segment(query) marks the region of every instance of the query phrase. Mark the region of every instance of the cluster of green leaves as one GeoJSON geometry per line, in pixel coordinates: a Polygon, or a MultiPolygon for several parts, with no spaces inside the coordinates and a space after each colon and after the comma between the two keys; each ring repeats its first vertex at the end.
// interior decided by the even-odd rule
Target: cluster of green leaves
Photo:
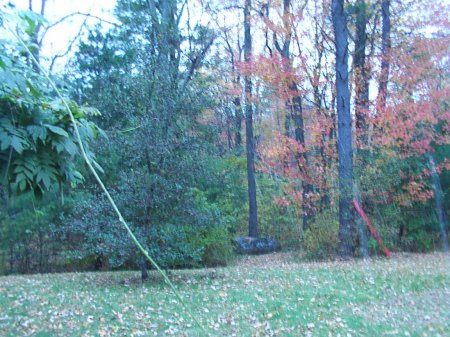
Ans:
{"type": "MultiPolygon", "coordinates": [[[[45,193],[42,198],[36,199],[33,194],[29,193],[24,194],[11,198],[8,207],[0,207],[0,274],[7,273],[45,272],[57,270],[55,258],[60,249],[60,242],[58,238],[55,234],[55,230],[58,226],[60,218],[59,217],[62,205],[58,202],[59,198],[57,191],[45,193]]],[[[71,204],[70,198],[66,198],[64,208],[71,204]]]]}
{"type": "MultiPolygon", "coordinates": [[[[35,57],[38,53],[38,46],[33,43],[33,36],[38,25],[43,23],[43,19],[37,14],[30,12],[11,13],[5,10],[0,13],[0,19],[5,26],[1,27],[4,38],[0,39],[0,166],[2,201],[0,209],[0,253],[8,263],[7,271],[11,272],[50,271],[50,254],[61,250],[60,242],[55,235],[55,227],[58,222],[61,205],[58,201],[59,192],[67,191],[67,187],[75,186],[84,179],[79,161],[80,154],[72,121],[66,105],[70,107],[84,145],[91,160],[100,168],[95,161],[90,146],[99,133],[104,133],[89,119],[100,115],[98,110],[87,106],[81,106],[69,99],[66,87],[62,84],[58,85],[65,98],[54,91],[47,78],[36,63],[35,57]],[[9,27],[13,29],[19,38],[7,33],[9,27]]],[[[59,84],[58,78],[52,79],[59,84]]],[[[0,269],[6,270],[4,264],[0,269]]]]}
{"type": "MultiPolygon", "coordinates": [[[[231,239],[228,227],[223,221],[223,217],[216,204],[207,201],[203,193],[198,190],[193,190],[190,194],[190,210],[197,213],[193,215],[182,217],[175,213],[171,222],[155,223],[151,224],[145,223],[145,204],[139,203],[133,191],[127,188],[121,188],[112,192],[113,196],[125,213],[134,232],[160,266],[168,268],[190,267],[204,265],[212,266],[226,263],[231,255],[231,239]],[[133,204],[130,200],[136,200],[133,204]]],[[[83,193],[78,196],[75,208],[66,208],[62,215],[62,220],[56,229],[55,236],[60,243],[64,258],[68,266],[73,265],[83,268],[93,268],[95,261],[108,261],[101,267],[120,268],[138,268],[140,260],[138,254],[131,241],[123,239],[126,233],[111,211],[107,200],[101,195],[83,193]]]]}
{"type": "MultiPolygon", "coordinates": [[[[83,179],[75,164],[75,159],[79,152],[76,138],[71,120],[64,103],[51,89],[45,77],[38,71],[26,49],[17,41],[2,40],[0,42],[0,154],[1,172],[4,188],[20,193],[32,191],[38,194],[51,189],[54,185],[75,184],[83,179]]],[[[98,110],[90,107],[82,107],[67,98],[66,103],[70,106],[86,146],[95,138],[99,130],[95,124],[87,119],[91,116],[98,115],[98,110]]],[[[35,27],[36,21],[34,16],[25,16],[27,25],[22,34],[29,32],[35,27]]],[[[20,37],[27,41],[27,34],[20,37]]]]}
{"type": "MultiPolygon", "coordinates": [[[[427,158],[423,156],[415,156],[400,160],[389,151],[375,151],[359,152],[356,162],[356,174],[359,178],[359,183],[363,204],[363,208],[376,227],[386,246],[391,250],[426,251],[439,248],[439,227],[435,210],[434,197],[427,200],[415,200],[404,190],[411,176],[421,176],[423,172],[429,169],[427,158]]],[[[448,174],[443,170],[441,180],[444,191],[448,191],[450,182],[446,178],[448,174]]],[[[368,243],[372,253],[379,253],[379,247],[373,239],[368,243]]],[[[432,190],[431,178],[424,176],[423,180],[425,189],[432,190]]],[[[447,150],[438,148],[437,157],[438,161],[444,160],[447,150]]],[[[444,196],[448,198],[448,192],[444,196]]]]}
{"type": "MultiPolygon", "coordinates": [[[[87,40],[81,44],[73,62],[74,72],[67,76],[74,85],[72,92],[74,97],[100,109],[104,115],[95,119],[109,134],[108,142],[99,141],[94,145],[100,165],[110,174],[103,176],[124,215],[156,261],[164,267],[174,267],[222,263],[229,254],[231,243],[229,227],[230,219],[217,200],[207,191],[215,185],[214,179],[220,179],[220,174],[211,173],[208,163],[218,158],[214,145],[216,134],[212,127],[201,121],[202,114],[214,104],[207,79],[197,74],[196,70],[200,65],[212,37],[206,30],[196,29],[193,36],[180,37],[187,32],[181,31],[176,18],[181,10],[176,1],[165,2],[153,9],[143,0],[118,1],[115,14],[121,24],[105,32],[99,29],[91,32],[87,40]],[[191,39],[189,57],[180,51],[179,42],[182,38],[191,39]]],[[[123,241],[123,235],[109,211],[109,207],[90,180],[86,180],[87,195],[77,211],[65,215],[66,221],[61,229],[62,235],[71,239],[69,251],[77,260],[108,255],[110,267],[136,266],[139,260],[134,248],[123,241]]]]}
{"type": "Polygon", "coordinates": [[[339,222],[338,221],[337,210],[328,210],[321,213],[316,214],[309,228],[306,229],[304,235],[304,250],[307,258],[312,259],[329,259],[334,257],[336,252],[338,241],[339,222]]]}

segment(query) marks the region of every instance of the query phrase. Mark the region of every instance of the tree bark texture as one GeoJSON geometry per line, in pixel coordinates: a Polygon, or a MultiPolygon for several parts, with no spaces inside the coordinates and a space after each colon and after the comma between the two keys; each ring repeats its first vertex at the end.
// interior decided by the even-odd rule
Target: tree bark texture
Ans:
{"type": "Polygon", "coordinates": [[[366,31],[367,25],[367,5],[365,0],[358,0],[356,6],[357,13],[356,18],[356,32],[354,56],[355,86],[355,109],[356,129],[361,136],[360,139],[363,145],[367,144],[367,128],[366,117],[369,107],[369,75],[366,63],[366,55],[367,35],[366,31]]]}
{"type": "MultiPolygon", "coordinates": [[[[244,79],[245,95],[246,102],[245,103],[246,144],[247,166],[248,189],[249,207],[249,237],[258,237],[258,227],[257,210],[256,191],[255,168],[254,162],[255,152],[254,143],[253,122],[252,89],[252,80],[247,74],[244,79]]],[[[251,27],[250,16],[251,0],[246,0],[244,8],[244,58],[245,62],[251,62],[252,46],[251,27]]]]}
{"type": "Polygon", "coordinates": [[[241,147],[242,143],[242,139],[241,132],[243,116],[242,113],[241,101],[240,97],[235,97],[233,101],[235,108],[234,120],[235,146],[237,148],[241,147]]]}
{"type": "MultiPolygon", "coordinates": [[[[356,136],[362,147],[368,144],[368,130],[366,118],[369,108],[369,73],[366,62],[367,34],[367,3],[363,0],[357,0],[356,5],[356,31],[354,55],[355,89],[355,110],[356,136]]],[[[367,258],[369,254],[367,237],[364,222],[360,217],[356,217],[356,223],[358,230],[360,251],[363,257],[367,258]]],[[[358,184],[354,181],[353,188],[354,196],[362,206],[361,194],[360,196],[358,184]]],[[[355,153],[356,156],[356,148],[355,153]]]]}
{"type": "MultiPolygon", "coordinates": [[[[305,132],[303,114],[302,101],[300,96],[296,96],[293,100],[292,109],[292,116],[294,121],[295,129],[295,137],[296,141],[304,147],[304,152],[300,153],[297,158],[300,172],[301,170],[307,176],[307,169],[308,159],[308,155],[306,151],[305,132]]],[[[303,230],[305,230],[309,227],[309,223],[311,218],[313,214],[313,208],[309,199],[310,195],[313,190],[313,186],[307,181],[304,178],[302,181],[302,214],[303,230]]]]}
{"type": "Polygon", "coordinates": [[[389,76],[390,61],[389,57],[391,45],[390,30],[391,32],[390,11],[390,0],[383,0],[382,3],[381,13],[382,17],[382,39],[381,70],[379,82],[379,86],[378,99],[379,108],[382,112],[385,109],[387,96],[387,88],[389,76]]]}
{"type": "Polygon", "coordinates": [[[338,254],[343,258],[349,258],[352,254],[352,224],[353,220],[352,203],[352,176],[353,172],[352,151],[352,121],[350,111],[350,100],[348,62],[348,43],[347,16],[344,10],[344,0],[332,0],[332,16],[336,49],[335,53],[336,87],[336,103],[338,119],[338,150],[339,166],[338,170],[339,180],[339,237],[338,254]]]}
{"type": "Polygon", "coordinates": [[[435,209],[440,228],[441,237],[442,243],[442,249],[447,252],[449,248],[448,244],[447,223],[444,208],[444,204],[443,200],[444,196],[439,176],[436,169],[434,154],[429,154],[428,156],[432,182],[434,189],[435,209]]]}

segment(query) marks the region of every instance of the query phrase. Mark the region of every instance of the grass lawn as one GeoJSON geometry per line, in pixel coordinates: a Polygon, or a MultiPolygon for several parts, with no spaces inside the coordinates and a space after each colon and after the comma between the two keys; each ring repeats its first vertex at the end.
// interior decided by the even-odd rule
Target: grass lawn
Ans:
{"type": "MultiPolygon", "coordinates": [[[[421,255],[411,254],[395,255],[391,258],[366,261],[307,263],[288,253],[242,258],[226,268],[172,271],[171,277],[181,295],[211,336],[450,336],[450,255],[441,253],[421,255]]],[[[186,314],[169,289],[155,273],[146,285],[140,285],[138,272],[104,272],[100,273],[75,273],[0,277],[0,336],[195,336],[202,336],[200,330],[186,314]]]]}

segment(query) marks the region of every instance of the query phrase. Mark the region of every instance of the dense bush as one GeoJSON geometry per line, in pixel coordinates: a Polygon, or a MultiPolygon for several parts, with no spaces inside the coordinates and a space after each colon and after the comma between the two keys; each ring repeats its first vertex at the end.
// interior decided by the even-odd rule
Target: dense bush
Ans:
{"type": "Polygon", "coordinates": [[[274,238],[279,241],[283,249],[300,249],[302,233],[301,207],[294,202],[289,205],[285,205],[278,203],[279,197],[283,195],[284,182],[278,181],[274,178],[262,173],[258,175],[258,192],[257,196],[259,219],[259,228],[260,236],[265,237],[274,238]]]}
{"type": "Polygon", "coordinates": [[[437,221],[433,203],[429,202],[417,202],[409,207],[400,207],[396,205],[380,205],[373,213],[373,217],[386,245],[391,249],[420,252],[424,252],[439,248],[439,225],[437,221]]]}
{"type": "Polygon", "coordinates": [[[306,257],[312,259],[327,259],[331,258],[335,255],[338,242],[338,233],[339,225],[337,213],[333,211],[329,210],[321,213],[316,214],[309,228],[304,231],[304,249],[306,257]]]}
{"type": "MultiPolygon", "coordinates": [[[[226,265],[227,263],[233,255],[230,232],[226,227],[216,225],[209,228],[201,229],[193,236],[194,243],[194,247],[198,247],[202,250],[201,261],[202,265],[210,267],[222,265],[226,265]]],[[[192,232],[192,228],[190,227],[190,231],[192,232]]]]}
{"type": "MultiPolygon", "coordinates": [[[[197,267],[203,265],[212,265],[225,264],[231,254],[231,237],[228,227],[227,218],[216,204],[207,200],[204,192],[194,188],[179,196],[178,204],[173,204],[172,214],[165,217],[148,208],[139,192],[143,190],[130,183],[112,190],[113,195],[120,208],[124,210],[124,215],[138,238],[158,264],[165,268],[197,267]]],[[[83,261],[92,261],[91,268],[137,268],[141,259],[136,247],[132,243],[123,227],[117,220],[108,202],[104,196],[83,194],[72,208],[62,215],[58,234],[61,244],[64,248],[66,259],[71,264],[83,261]]]]}
{"type": "MultiPolygon", "coordinates": [[[[427,197],[425,193],[433,190],[430,178],[425,176],[423,187],[414,194],[409,193],[406,188],[410,180],[406,177],[423,175],[429,169],[428,162],[425,156],[407,158],[400,160],[386,152],[365,153],[357,161],[356,174],[359,178],[362,198],[365,211],[376,227],[386,246],[392,250],[400,250],[424,252],[440,248],[439,237],[439,226],[436,216],[434,197],[427,197]]],[[[447,174],[443,170],[441,182],[444,190],[448,188],[447,174]]],[[[378,245],[372,240],[370,248],[373,255],[379,253],[378,245]]],[[[438,159],[445,157],[445,151],[440,147],[436,154],[438,159]]],[[[449,193],[444,193],[444,198],[448,198],[449,193]]]]}
{"type": "Polygon", "coordinates": [[[4,262],[0,264],[0,274],[5,273],[46,272],[55,270],[59,260],[59,253],[61,248],[55,238],[55,231],[58,225],[59,212],[66,206],[61,205],[61,199],[58,193],[52,192],[44,195],[42,199],[35,199],[34,195],[30,193],[15,197],[10,199],[10,203],[8,208],[4,207],[0,207],[0,259],[4,262]]]}

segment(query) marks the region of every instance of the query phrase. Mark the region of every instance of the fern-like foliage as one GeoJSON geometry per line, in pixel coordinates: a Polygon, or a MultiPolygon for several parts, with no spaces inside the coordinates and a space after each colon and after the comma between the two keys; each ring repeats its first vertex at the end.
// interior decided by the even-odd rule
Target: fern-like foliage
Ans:
{"type": "MultiPolygon", "coordinates": [[[[37,195],[66,183],[77,184],[83,180],[82,174],[77,170],[76,161],[79,151],[73,127],[68,113],[63,103],[50,88],[44,76],[38,72],[20,45],[11,40],[0,40],[0,165],[1,183],[5,190],[15,193],[33,192],[37,195]]],[[[67,99],[78,125],[82,138],[87,149],[91,143],[101,130],[88,117],[98,115],[99,111],[91,107],[78,106],[74,101],[67,99]]],[[[38,18],[23,14],[23,19],[19,19],[22,25],[22,30],[18,29],[26,38],[38,18]]]]}

